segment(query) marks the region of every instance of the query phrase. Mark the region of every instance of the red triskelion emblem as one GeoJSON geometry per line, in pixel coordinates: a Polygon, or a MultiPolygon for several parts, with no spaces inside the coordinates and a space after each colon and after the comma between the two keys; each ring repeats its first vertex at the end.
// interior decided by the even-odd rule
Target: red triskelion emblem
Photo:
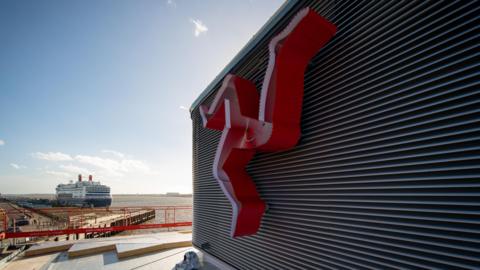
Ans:
{"type": "Polygon", "coordinates": [[[331,23],[307,7],[300,11],[283,31],[271,40],[269,47],[269,61],[260,97],[254,83],[235,75],[230,74],[226,76],[210,107],[203,105],[199,107],[204,127],[223,131],[217,150],[212,172],[232,205],[233,214],[231,226],[231,236],[236,237],[254,234],[258,231],[266,206],[265,202],[261,199],[251,178],[244,169],[257,151],[269,152],[287,150],[292,148],[297,144],[301,133],[300,126],[304,85],[304,72],[310,60],[332,37],[336,31],[336,27],[331,23]]]}

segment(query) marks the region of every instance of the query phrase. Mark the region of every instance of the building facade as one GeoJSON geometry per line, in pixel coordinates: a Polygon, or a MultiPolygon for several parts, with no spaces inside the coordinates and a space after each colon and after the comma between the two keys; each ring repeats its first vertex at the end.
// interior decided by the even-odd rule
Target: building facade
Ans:
{"type": "Polygon", "coordinates": [[[193,244],[204,252],[237,269],[474,269],[480,265],[480,131],[479,13],[480,5],[475,1],[323,1],[288,1],[218,76],[192,105],[194,214],[193,244]],[[268,60],[268,42],[284,28],[298,11],[308,6],[337,26],[337,34],[313,59],[305,73],[301,140],[294,149],[282,152],[257,154],[248,166],[248,172],[254,180],[261,197],[269,207],[256,235],[237,238],[230,237],[231,207],[213,175],[212,168],[221,132],[203,128],[199,110],[199,104],[209,104],[227,74],[235,74],[252,81],[260,90],[268,60]]]}

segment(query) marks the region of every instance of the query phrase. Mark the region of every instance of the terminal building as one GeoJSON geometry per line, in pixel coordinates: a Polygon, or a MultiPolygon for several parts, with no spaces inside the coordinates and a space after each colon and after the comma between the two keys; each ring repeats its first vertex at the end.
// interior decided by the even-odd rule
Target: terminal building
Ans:
{"type": "Polygon", "coordinates": [[[196,100],[190,109],[193,126],[193,179],[194,203],[193,244],[206,255],[233,269],[472,269],[480,266],[480,139],[479,4],[475,1],[287,1],[196,100]],[[213,167],[222,132],[203,127],[200,106],[211,105],[226,76],[232,73],[254,83],[261,90],[269,60],[269,44],[304,7],[309,7],[337,27],[336,35],[310,60],[304,74],[304,91],[301,118],[301,138],[293,149],[276,152],[257,153],[245,168],[267,207],[257,232],[248,236],[232,237],[231,228],[234,208],[215,177],[213,167]]]}

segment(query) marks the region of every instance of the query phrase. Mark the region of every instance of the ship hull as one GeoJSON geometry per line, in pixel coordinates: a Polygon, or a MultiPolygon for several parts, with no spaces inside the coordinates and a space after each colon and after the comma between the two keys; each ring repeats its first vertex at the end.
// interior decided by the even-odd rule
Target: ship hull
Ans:
{"type": "Polygon", "coordinates": [[[66,206],[84,206],[103,207],[107,207],[111,205],[112,199],[110,198],[94,198],[96,199],[90,198],[86,199],[74,198],[62,198],[64,199],[59,199],[57,200],[59,204],[59,205],[66,206]]]}

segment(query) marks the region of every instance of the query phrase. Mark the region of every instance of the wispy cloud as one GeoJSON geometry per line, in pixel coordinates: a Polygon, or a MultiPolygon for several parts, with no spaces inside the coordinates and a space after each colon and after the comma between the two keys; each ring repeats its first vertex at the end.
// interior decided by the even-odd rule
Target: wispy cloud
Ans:
{"type": "Polygon", "coordinates": [[[125,154],[122,153],[114,150],[104,150],[100,151],[103,153],[110,154],[119,158],[125,158],[125,154]]]}
{"type": "Polygon", "coordinates": [[[85,168],[73,165],[74,164],[71,164],[67,165],[60,165],[59,168],[65,171],[74,175],[77,174],[89,174],[93,173],[89,170],[85,168]]]}
{"type": "Polygon", "coordinates": [[[10,166],[17,170],[26,168],[26,166],[21,165],[14,163],[10,163],[10,166]]]}
{"type": "Polygon", "coordinates": [[[66,172],[58,171],[47,170],[46,172],[45,170],[45,173],[51,175],[62,178],[67,178],[72,176],[71,174],[66,172]]]}
{"type": "Polygon", "coordinates": [[[179,109],[187,111],[189,111],[189,108],[185,106],[181,105],[180,104],[179,109]]]}
{"type": "Polygon", "coordinates": [[[47,169],[44,172],[47,174],[54,176],[63,180],[65,180],[65,178],[69,178],[71,179],[76,177],[76,175],[81,174],[86,175],[90,174],[94,174],[92,171],[82,167],[76,166],[72,164],[67,164],[69,165],[59,165],[57,170],[53,170],[47,169]]]}
{"type": "Polygon", "coordinates": [[[1,146],[5,145],[5,141],[0,139],[0,146],[1,146]]]}
{"type": "Polygon", "coordinates": [[[35,158],[43,160],[54,161],[70,161],[74,159],[70,156],[70,155],[59,152],[47,152],[49,153],[35,152],[37,153],[32,153],[32,156],[35,158]]]}
{"type": "Polygon", "coordinates": [[[174,0],[167,0],[166,2],[168,6],[172,7],[176,7],[176,1],[174,0]]]}
{"type": "Polygon", "coordinates": [[[107,170],[112,171],[116,171],[120,169],[120,167],[119,163],[115,160],[107,158],[102,158],[97,156],[79,155],[78,155],[74,157],[78,162],[97,167],[98,168],[107,170]]]}
{"type": "Polygon", "coordinates": [[[118,151],[104,149],[101,152],[109,156],[85,155],[75,155],[75,156],[59,152],[52,152],[44,153],[40,152],[32,153],[32,156],[38,159],[54,162],[59,162],[56,168],[58,168],[53,170],[48,167],[45,168],[44,172],[48,174],[63,177],[71,177],[80,174],[90,174],[104,178],[120,178],[132,174],[138,174],[151,175],[155,173],[145,161],[134,159],[128,155],[125,154],[118,151]]]}
{"type": "Polygon", "coordinates": [[[116,159],[104,158],[96,156],[80,155],[75,156],[75,160],[81,163],[95,167],[102,170],[104,172],[109,175],[117,176],[121,176],[125,173],[133,173],[137,172],[146,173],[150,173],[151,171],[150,167],[144,162],[140,160],[130,159],[124,158],[120,159],[116,159]]]}
{"type": "Polygon", "coordinates": [[[199,20],[197,19],[192,19],[191,17],[190,22],[194,24],[195,28],[194,30],[194,34],[197,38],[200,34],[205,33],[208,31],[208,27],[199,20]]]}

